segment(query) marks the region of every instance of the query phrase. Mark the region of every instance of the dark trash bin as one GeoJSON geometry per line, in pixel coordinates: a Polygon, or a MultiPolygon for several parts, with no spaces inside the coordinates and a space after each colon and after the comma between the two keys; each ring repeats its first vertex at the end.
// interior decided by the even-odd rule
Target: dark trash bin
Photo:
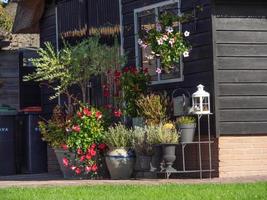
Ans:
{"type": "Polygon", "coordinates": [[[38,126],[38,122],[40,119],[40,109],[33,107],[24,109],[18,114],[17,119],[18,126],[17,137],[17,173],[30,174],[47,172],[47,146],[45,142],[41,139],[41,135],[38,126]]]}
{"type": "Polygon", "coordinates": [[[0,105],[0,176],[5,175],[11,175],[16,174],[15,159],[15,128],[16,122],[15,124],[16,116],[17,112],[16,109],[10,108],[9,106],[5,105],[0,105]]]}

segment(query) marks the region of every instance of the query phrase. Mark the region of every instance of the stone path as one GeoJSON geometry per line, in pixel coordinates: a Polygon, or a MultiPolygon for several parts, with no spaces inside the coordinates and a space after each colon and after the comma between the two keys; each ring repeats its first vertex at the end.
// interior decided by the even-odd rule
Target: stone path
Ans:
{"type": "Polygon", "coordinates": [[[200,184],[214,183],[218,184],[223,183],[245,183],[261,181],[267,181],[267,176],[240,177],[236,178],[223,178],[201,179],[203,180],[197,179],[168,179],[170,180],[162,179],[151,179],[129,180],[64,180],[61,175],[57,173],[51,174],[47,174],[24,175],[6,176],[0,177],[0,188],[15,187],[38,187],[61,186],[67,186],[90,185],[99,185],[108,184],[112,185],[117,184],[126,185],[124,184],[133,185],[152,185],[169,184],[167,183],[176,184],[200,184]]]}

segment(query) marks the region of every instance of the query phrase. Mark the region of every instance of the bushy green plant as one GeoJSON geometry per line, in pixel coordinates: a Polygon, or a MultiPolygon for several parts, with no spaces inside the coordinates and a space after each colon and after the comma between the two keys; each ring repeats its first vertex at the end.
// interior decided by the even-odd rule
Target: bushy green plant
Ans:
{"type": "Polygon", "coordinates": [[[154,144],[169,144],[174,143],[174,144],[178,143],[180,135],[179,134],[173,125],[172,126],[168,123],[164,125],[160,123],[161,124],[155,125],[148,125],[146,128],[146,130],[147,134],[151,136],[151,140],[152,140],[154,144]]]}
{"type": "Polygon", "coordinates": [[[12,32],[11,31],[13,25],[13,21],[11,17],[6,11],[2,5],[0,3],[0,31],[1,29],[8,32],[12,32]]]}
{"type": "Polygon", "coordinates": [[[123,98],[125,102],[125,114],[131,117],[137,117],[138,115],[138,107],[136,101],[137,98],[138,100],[143,93],[143,95],[147,92],[149,83],[150,83],[150,76],[147,71],[145,68],[145,70],[141,69],[138,69],[134,66],[130,67],[125,67],[120,78],[120,83],[122,90],[123,94],[123,98]]]}
{"type": "Polygon", "coordinates": [[[158,124],[162,122],[167,120],[167,114],[168,100],[166,96],[165,94],[165,96],[153,94],[148,94],[150,95],[141,95],[139,99],[136,100],[136,103],[138,107],[139,115],[145,118],[148,125],[149,124],[158,124]]]}
{"type": "Polygon", "coordinates": [[[117,124],[114,126],[109,128],[105,133],[105,138],[104,140],[105,142],[110,148],[115,147],[119,148],[120,147],[132,147],[133,143],[133,130],[131,129],[129,129],[124,125],[120,123],[121,124],[117,124]]]}
{"type": "Polygon", "coordinates": [[[62,109],[60,106],[56,106],[53,110],[53,114],[51,119],[45,122],[46,121],[41,121],[39,122],[39,126],[42,137],[42,139],[48,143],[48,145],[52,147],[53,148],[59,148],[63,145],[66,144],[67,138],[66,130],[65,129],[66,125],[66,121],[63,110],[62,109]]]}
{"type": "Polygon", "coordinates": [[[195,124],[196,122],[196,118],[192,116],[184,116],[177,118],[176,123],[178,126],[181,125],[188,125],[195,124]]]}

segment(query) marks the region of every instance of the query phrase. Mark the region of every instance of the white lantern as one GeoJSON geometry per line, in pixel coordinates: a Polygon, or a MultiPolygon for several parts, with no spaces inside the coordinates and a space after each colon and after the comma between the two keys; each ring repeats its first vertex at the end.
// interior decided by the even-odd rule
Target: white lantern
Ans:
{"type": "Polygon", "coordinates": [[[193,112],[196,114],[210,114],[210,94],[204,90],[204,86],[200,84],[200,85],[197,86],[198,90],[194,93],[193,92],[192,98],[192,102],[193,112]]]}

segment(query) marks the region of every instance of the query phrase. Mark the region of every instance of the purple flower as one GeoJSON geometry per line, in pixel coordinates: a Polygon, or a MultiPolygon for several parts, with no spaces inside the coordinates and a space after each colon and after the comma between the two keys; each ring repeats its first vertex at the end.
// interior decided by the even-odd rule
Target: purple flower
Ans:
{"type": "Polygon", "coordinates": [[[157,68],[156,71],[156,73],[161,74],[162,70],[159,68],[157,68]]]}

